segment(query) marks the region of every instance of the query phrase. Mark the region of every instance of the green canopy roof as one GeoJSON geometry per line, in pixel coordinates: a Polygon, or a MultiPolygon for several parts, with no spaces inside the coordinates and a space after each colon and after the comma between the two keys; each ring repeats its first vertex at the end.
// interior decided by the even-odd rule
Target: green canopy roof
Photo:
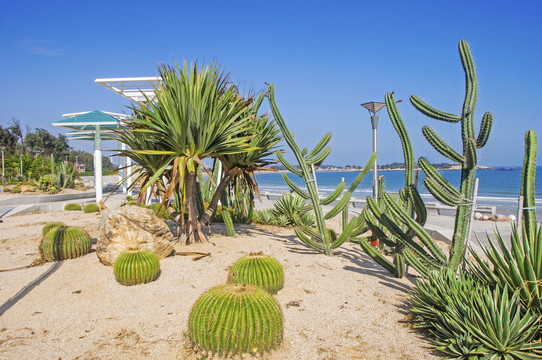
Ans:
{"type": "Polygon", "coordinates": [[[80,130],[96,128],[99,124],[101,130],[104,129],[116,129],[124,127],[120,119],[101,111],[92,111],[90,112],[84,113],[66,118],[53,123],[52,125],[54,126],[66,128],[73,130],[80,130]]]}

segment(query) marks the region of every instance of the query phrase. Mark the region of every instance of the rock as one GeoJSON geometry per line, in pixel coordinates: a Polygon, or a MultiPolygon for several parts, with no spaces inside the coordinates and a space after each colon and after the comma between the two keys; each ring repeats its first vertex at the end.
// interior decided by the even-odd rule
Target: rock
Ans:
{"type": "Polygon", "coordinates": [[[489,220],[489,216],[487,215],[483,215],[482,218],[482,220],[486,221],[489,220]]]}
{"type": "Polygon", "coordinates": [[[515,215],[509,215],[509,219],[511,222],[515,222],[517,219],[515,215]]]}
{"type": "Polygon", "coordinates": [[[23,185],[19,188],[21,188],[21,192],[23,193],[30,192],[35,192],[36,190],[33,186],[27,185],[23,185]]]}
{"type": "Polygon", "coordinates": [[[102,214],[99,226],[99,232],[96,250],[97,255],[103,264],[112,266],[118,255],[123,251],[130,249],[148,249],[152,251],[161,259],[165,258],[171,253],[176,242],[166,223],[157,217],[151,209],[142,208],[137,206],[125,206],[118,209],[105,209],[102,214]]]}
{"type": "Polygon", "coordinates": [[[481,220],[482,218],[482,214],[479,212],[475,212],[474,217],[475,220],[481,220]]]}
{"type": "Polygon", "coordinates": [[[125,205],[126,205],[126,200],[123,198],[112,198],[114,197],[107,199],[104,204],[106,208],[113,209],[117,209],[125,205]]]}

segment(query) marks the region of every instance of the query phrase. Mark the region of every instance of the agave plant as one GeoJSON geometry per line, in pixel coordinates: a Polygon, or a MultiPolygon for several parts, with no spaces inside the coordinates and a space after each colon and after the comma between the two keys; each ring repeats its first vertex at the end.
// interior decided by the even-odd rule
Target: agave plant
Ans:
{"type": "MultiPolygon", "coordinates": [[[[275,217],[285,216],[286,220],[286,225],[295,225],[295,218],[297,217],[303,221],[308,219],[302,217],[313,207],[305,201],[302,197],[296,194],[287,193],[279,197],[274,202],[272,211],[275,217]]],[[[312,223],[304,223],[307,225],[312,225],[312,223]]]]}

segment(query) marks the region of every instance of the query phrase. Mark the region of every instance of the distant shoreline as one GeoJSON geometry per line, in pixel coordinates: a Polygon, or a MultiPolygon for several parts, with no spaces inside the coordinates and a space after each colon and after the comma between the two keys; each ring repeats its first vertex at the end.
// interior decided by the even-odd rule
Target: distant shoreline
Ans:
{"type": "MultiPolygon", "coordinates": [[[[337,168],[327,168],[325,169],[317,169],[316,172],[358,172],[362,170],[362,169],[349,168],[345,169],[337,168]]],[[[289,170],[283,169],[276,169],[274,170],[257,170],[256,173],[277,173],[290,172],[289,170]]],[[[447,168],[436,168],[437,171],[444,171],[451,170],[455,171],[457,170],[461,170],[461,165],[455,165],[447,168]]],[[[382,172],[393,171],[404,171],[406,168],[394,168],[390,169],[378,169],[379,172],[384,171],[382,172]]],[[[494,170],[497,168],[486,166],[478,165],[476,170],[494,170]]],[[[422,171],[419,167],[414,169],[422,171]]]]}

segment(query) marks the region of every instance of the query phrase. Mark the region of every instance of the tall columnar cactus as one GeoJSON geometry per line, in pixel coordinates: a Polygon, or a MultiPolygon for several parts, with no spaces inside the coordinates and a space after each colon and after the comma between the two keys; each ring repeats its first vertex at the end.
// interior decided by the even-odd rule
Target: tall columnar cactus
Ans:
{"type": "Polygon", "coordinates": [[[520,194],[523,198],[523,224],[526,234],[533,239],[536,232],[537,224],[536,214],[535,191],[536,158],[537,150],[537,142],[534,130],[528,130],[525,135],[525,154],[523,166],[520,194]]]}
{"type": "Polygon", "coordinates": [[[452,123],[461,123],[461,133],[463,148],[462,154],[452,148],[440,138],[432,128],[424,126],[422,131],[425,138],[440,154],[461,165],[461,181],[459,190],[456,189],[443,178],[424,158],[420,158],[419,162],[426,176],[424,184],[434,197],[448,205],[457,207],[449,263],[449,268],[456,269],[463,259],[466,246],[466,240],[470,229],[471,215],[473,204],[473,189],[477,160],[477,150],[481,148],[486,144],[492,125],[492,115],[488,111],[483,115],[479,132],[476,138],[474,126],[474,115],[477,98],[477,79],[474,64],[468,44],[462,39],[459,43],[459,52],[466,79],[466,90],[461,115],[450,114],[433,108],[413,94],[409,99],[415,108],[425,115],[434,119],[452,123]]]}
{"type": "Polygon", "coordinates": [[[274,94],[274,85],[270,84],[268,90],[268,98],[272,112],[286,142],[294,154],[300,167],[300,170],[285,160],[281,153],[277,152],[278,159],[291,173],[304,179],[307,191],[300,188],[291,181],[285,173],[281,175],[290,188],[303,198],[311,200],[317,225],[316,229],[304,226],[300,222],[294,230],[299,239],[307,245],[317,250],[323,251],[327,255],[332,255],[332,249],[337,248],[352,237],[361,234],[362,225],[356,217],[349,222],[344,221],[342,234],[332,241],[326,227],[325,220],[330,219],[343,212],[343,219],[348,219],[348,204],[353,192],[365,176],[369,172],[376,157],[376,153],[372,154],[366,165],[334,207],[324,215],[321,205],[329,205],[338,199],[345,187],[345,183],[341,182],[335,190],[325,199],[319,200],[314,178],[311,171],[311,166],[318,168],[332,150],[327,145],[331,138],[331,133],[327,133],[311,151],[299,148],[280,113],[276,104],[274,94]]]}
{"type": "Polygon", "coordinates": [[[228,202],[228,197],[226,191],[223,191],[221,195],[222,213],[221,211],[222,217],[222,219],[226,227],[227,235],[227,236],[234,237],[235,233],[232,216],[231,215],[229,211],[228,202]]]}
{"type": "Polygon", "coordinates": [[[270,350],[279,345],[282,339],[283,325],[282,314],[279,305],[273,297],[263,289],[254,286],[233,284],[229,284],[211,288],[197,300],[191,312],[189,319],[189,328],[190,336],[195,345],[206,351],[223,356],[241,355],[245,353],[260,353],[270,350]]]}
{"type": "Polygon", "coordinates": [[[252,253],[237,260],[230,271],[228,282],[245,285],[252,285],[260,287],[272,294],[276,293],[282,288],[284,280],[284,274],[282,266],[275,258],[265,255],[261,253],[252,253]]]}
{"type": "Polygon", "coordinates": [[[67,259],[71,259],[82,256],[90,252],[91,246],[91,239],[88,233],[84,230],[78,227],[72,227],[60,226],[47,232],[40,245],[41,252],[47,261],[58,261],[67,259]]]}
{"type": "MultiPolygon", "coordinates": [[[[366,253],[389,271],[393,273],[398,277],[402,277],[406,272],[406,264],[404,256],[405,247],[420,247],[413,240],[417,233],[409,230],[408,224],[400,219],[408,217],[413,219],[419,224],[422,232],[427,216],[425,206],[417,190],[415,182],[415,161],[411,143],[405,126],[397,108],[393,93],[387,93],[385,97],[386,107],[392,123],[401,141],[405,166],[405,186],[400,192],[398,197],[393,197],[388,195],[384,198],[382,183],[379,187],[378,199],[367,198],[368,205],[362,212],[362,217],[366,222],[368,227],[381,244],[391,248],[394,254],[393,263],[388,260],[378,250],[373,248],[366,239],[361,239],[359,243],[366,253]],[[396,204],[395,210],[390,209],[387,203],[392,201],[396,204]],[[401,212],[401,217],[395,216],[395,212],[401,212]]],[[[423,254],[426,258],[431,259],[430,254],[423,254]]],[[[430,238],[426,233],[423,238],[430,238]]],[[[422,274],[424,269],[417,269],[422,274]]]]}
{"type": "Polygon", "coordinates": [[[120,253],[114,263],[114,272],[116,279],[120,284],[128,286],[141,284],[151,282],[157,279],[160,269],[159,259],[155,253],[149,250],[128,250],[120,253]]]}

